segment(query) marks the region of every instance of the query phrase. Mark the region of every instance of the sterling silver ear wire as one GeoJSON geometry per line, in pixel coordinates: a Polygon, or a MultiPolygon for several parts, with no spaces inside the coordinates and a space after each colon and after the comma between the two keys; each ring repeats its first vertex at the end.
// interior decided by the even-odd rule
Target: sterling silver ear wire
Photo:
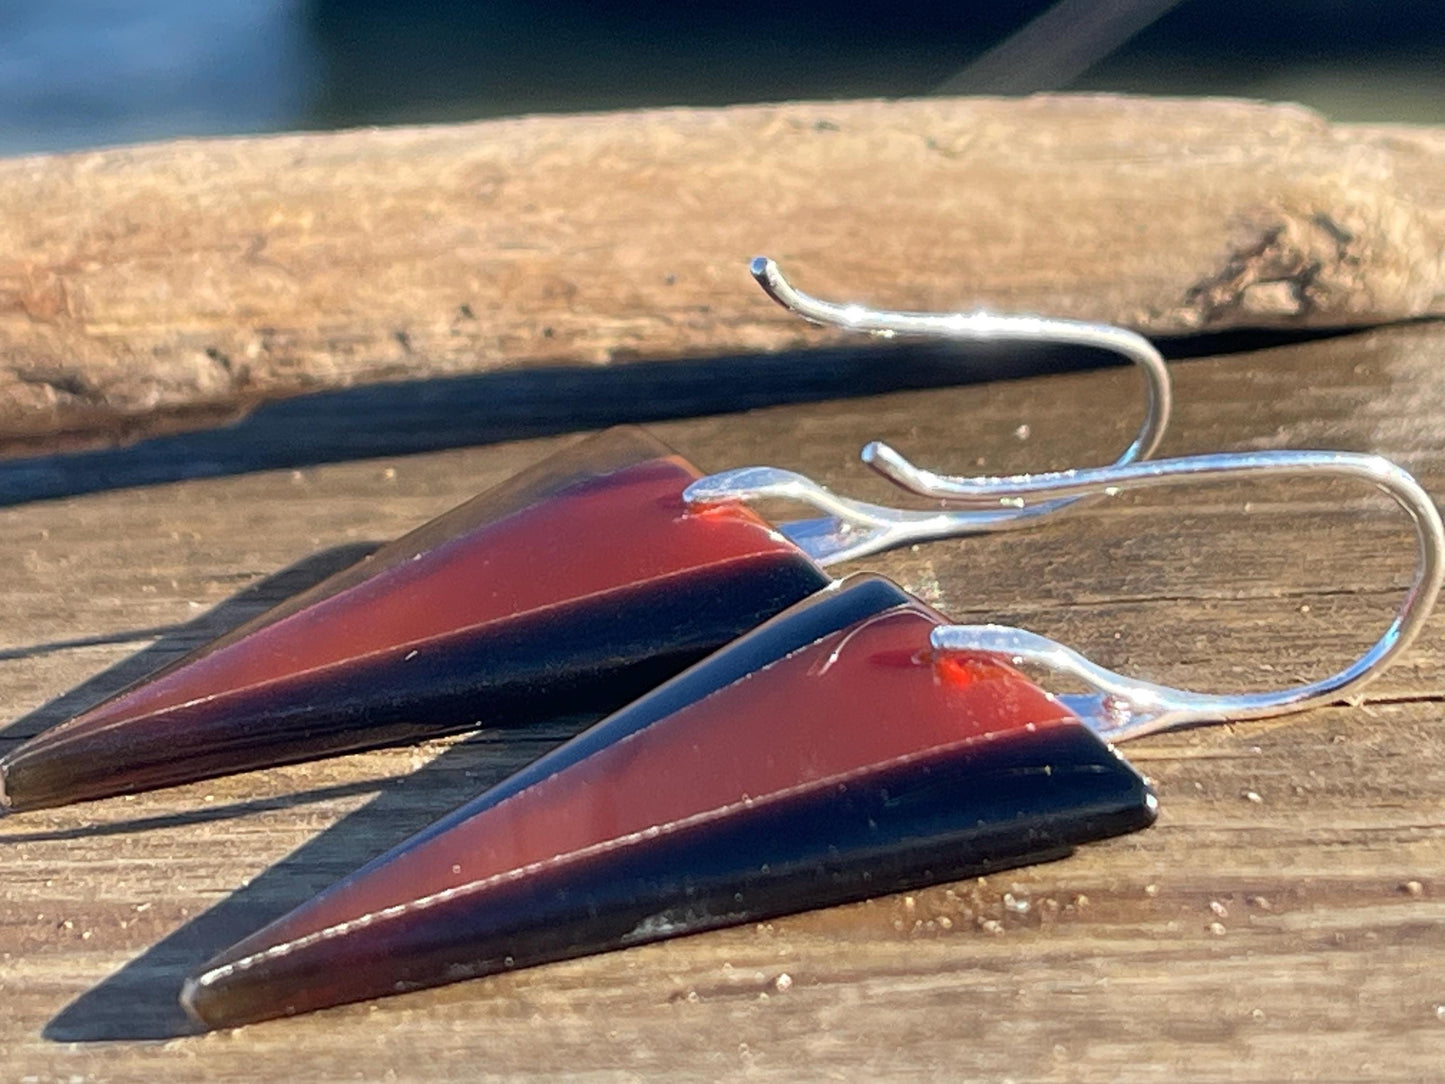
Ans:
{"type": "MultiPolygon", "coordinates": [[[[798,473],[775,468],[743,468],[707,476],[690,485],[683,496],[693,506],[736,500],[782,499],[808,504],[827,514],[823,517],[779,524],[779,531],[821,565],[829,565],[913,543],[1018,528],[1096,495],[1092,493],[1026,505],[1021,502],[984,509],[900,510],[841,497],[798,473]]],[[[876,310],[859,305],[822,301],[794,288],[771,258],[754,258],[750,270],[763,289],[782,306],[811,322],[889,337],[905,335],[963,341],[1001,341],[1084,346],[1118,353],[1138,366],[1145,379],[1145,412],[1138,434],[1114,463],[1120,467],[1150,457],[1162,437],[1172,411],[1172,384],[1164,359],[1148,340],[1131,331],[1108,325],[1027,315],[1003,315],[984,312],[945,314],[876,310]]]]}
{"type": "Polygon", "coordinates": [[[1368,481],[1386,493],[1410,516],[1418,536],[1419,554],[1414,578],[1397,613],[1379,640],[1354,663],[1323,679],[1287,689],[1235,695],[1200,694],[1142,681],[1099,667],[1074,650],[1028,630],[998,625],[943,626],[934,630],[931,643],[936,651],[991,652],[1075,677],[1097,692],[1059,697],[1097,733],[1112,742],[1203,723],[1248,720],[1294,712],[1343,699],[1379,676],[1413,641],[1432,608],[1445,578],[1445,528],[1435,504],[1411,475],[1387,459],[1369,454],[1319,451],[1290,451],[1205,455],[1086,470],[1001,478],[943,479],[918,470],[887,448],[874,448],[872,461],[887,475],[914,492],[954,502],[983,505],[1092,494],[1110,495],[1154,486],[1306,473],[1316,476],[1340,476],[1368,481]]]}
{"type": "Polygon", "coordinates": [[[860,453],[864,462],[906,491],[941,503],[937,510],[896,510],[839,497],[803,476],[775,468],[743,468],[702,478],[685,490],[685,500],[698,505],[734,500],[784,499],[810,504],[828,516],[781,524],[779,530],[821,564],[828,565],[912,542],[1015,528],[1086,500],[1154,486],[1306,473],[1363,479],[1383,490],[1410,516],[1418,536],[1419,556],[1414,579],[1396,615],[1379,640],[1354,663],[1325,678],[1289,689],[1234,695],[1203,694],[1145,682],[1100,667],[1072,649],[1024,629],[995,625],[941,626],[931,636],[935,651],[990,652],[1072,676],[1097,691],[1060,697],[1097,733],[1113,742],[1202,723],[1249,720],[1298,711],[1345,698],[1379,676],[1414,639],[1434,605],[1445,576],[1445,528],[1435,504],[1410,474],[1380,455],[1326,451],[1287,451],[1205,455],[1141,463],[1156,449],[1171,410],[1171,384],[1162,357],[1144,338],[1123,328],[1030,316],[890,312],[821,301],[795,289],[771,260],[760,256],[750,265],[754,277],[778,303],[812,322],[884,335],[911,334],[952,339],[1027,341],[1085,345],[1121,353],[1142,368],[1148,390],[1145,417],[1138,436],[1114,464],[1104,467],[1008,476],[949,476],[922,469],[884,442],[872,441],[860,453]]]}
{"type": "Polygon", "coordinates": [[[983,311],[944,314],[940,313],[877,310],[857,304],[841,304],[817,299],[793,287],[772,259],[760,256],[751,261],[750,271],[762,288],[780,305],[811,322],[891,338],[902,335],[959,341],[985,342],[992,341],[1081,346],[1108,351],[1122,356],[1140,368],[1146,381],[1146,411],[1137,436],[1115,461],[1118,466],[1152,456],[1167,426],[1172,408],[1172,385],[1164,359],[1148,340],[1134,331],[1112,325],[1031,315],[1000,314],[983,311]]]}

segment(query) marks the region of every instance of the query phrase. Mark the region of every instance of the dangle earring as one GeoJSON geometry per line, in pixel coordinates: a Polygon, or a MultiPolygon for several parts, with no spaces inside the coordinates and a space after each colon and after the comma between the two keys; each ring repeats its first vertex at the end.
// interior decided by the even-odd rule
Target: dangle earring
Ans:
{"type": "MultiPolygon", "coordinates": [[[[654,438],[624,427],[582,441],[412,532],[85,712],[33,738],[0,760],[0,810],[26,810],[139,791],[489,726],[514,726],[578,715],[602,717],[832,581],[826,567],[911,543],[1022,527],[1078,500],[1070,497],[1025,508],[896,510],[840,497],[796,474],[773,471],[774,486],[823,513],[820,518],[769,525],[736,500],[685,502],[684,489],[733,486],[738,471],[707,477],[654,438]]],[[[1160,439],[1170,412],[1170,383],[1163,359],[1145,339],[1122,328],[1034,317],[883,312],[820,301],[793,289],[770,260],[759,259],[752,272],[773,298],[808,320],[882,335],[1073,344],[1118,352],[1142,368],[1147,387],[1144,423],[1117,464],[1148,458],[1160,439]]]]}
{"type": "MultiPolygon", "coordinates": [[[[854,900],[1063,856],[1080,844],[1145,828],[1158,805],[1145,779],[1109,744],[1176,727],[1278,715],[1346,697],[1377,676],[1413,640],[1440,590],[1445,536],[1436,506],[1407,473],[1379,456],[1289,451],[1205,456],[1013,479],[950,479],[919,472],[895,453],[874,449],[876,462],[921,494],[973,504],[1013,506],[1173,483],[1294,473],[1362,478],[1386,491],[1413,518],[1421,549],[1414,581],[1387,632],[1363,657],[1335,675],[1297,688],[1239,696],[1203,695],[1139,681],[1102,669],[1066,647],[1023,630],[992,625],[957,626],[885,578],[854,575],[802,601],[569,742],[279,920],[216,957],[186,984],[182,1003],[205,1026],[225,1027],[854,900]],[[1091,694],[1053,696],[1014,668],[1024,663],[1082,680],[1091,694]]],[[[766,475],[752,488],[697,482],[689,496],[706,501],[777,495],[766,475]]]]}

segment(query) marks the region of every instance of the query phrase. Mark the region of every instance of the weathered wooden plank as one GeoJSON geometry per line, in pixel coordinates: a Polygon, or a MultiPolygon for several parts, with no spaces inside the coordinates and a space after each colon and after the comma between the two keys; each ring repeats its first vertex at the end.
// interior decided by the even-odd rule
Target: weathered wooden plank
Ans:
{"type": "MultiPolygon", "coordinates": [[[[1432,1079],[1445,1049],[1445,729],[1445,636],[1438,621],[1360,707],[1143,740],[1127,751],[1157,781],[1164,812],[1156,828],[1032,869],[202,1038],[172,1038],[178,982],[187,968],[447,810],[563,736],[492,734],[245,776],[136,798],[7,818],[0,829],[0,1060],[10,1076],[229,1080],[557,1078],[921,1075],[955,1079],[1125,1080],[1432,1079]]],[[[1213,689],[1293,680],[1363,648],[1395,604],[1412,560],[1408,531],[1369,496],[1329,484],[1268,484],[1151,494],[1091,507],[1042,531],[928,546],[870,562],[960,617],[1014,620],[1073,642],[1109,664],[1213,689]]],[[[0,747],[64,716],[167,656],[535,459],[566,437],[104,492],[0,509],[0,552],[15,555],[0,594],[0,747]]],[[[709,469],[766,461],[804,470],[845,491],[888,496],[851,461],[862,440],[879,435],[939,466],[1031,468],[1107,459],[1133,421],[1095,408],[1133,401],[1134,374],[1112,370],[765,410],[657,425],[657,430],[709,469]]],[[[1445,492],[1445,333],[1415,326],[1176,366],[1181,408],[1167,451],[1323,446],[1376,450],[1401,458],[1434,493],[1445,492]]]]}
{"type": "Polygon", "coordinates": [[[1017,101],[971,99],[803,104],[511,120],[457,126],[178,143],[0,162],[0,436],[13,450],[45,439],[120,439],[160,429],[212,424],[258,400],[320,388],[498,369],[780,350],[825,340],[765,300],[747,280],[744,261],[761,250],[780,257],[812,291],[895,306],[949,310],[983,305],[1112,320],[1160,334],[1239,326],[1320,327],[1392,320],[1445,309],[1445,137],[1431,130],[1336,128],[1301,108],[1237,102],[1046,97],[1017,101]]]}

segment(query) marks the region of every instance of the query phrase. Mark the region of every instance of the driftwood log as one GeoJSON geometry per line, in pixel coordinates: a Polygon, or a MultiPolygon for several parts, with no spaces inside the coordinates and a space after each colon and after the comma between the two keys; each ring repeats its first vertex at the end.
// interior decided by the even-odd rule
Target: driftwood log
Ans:
{"type": "Polygon", "coordinates": [[[1159,335],[1227,328],[1359,326],[1445,310],[1445,132],[1332,126],[1302,108],[1231,102],[1045,97],[1020,101],[970,99],[809,104],[526,119],[443,127],[178,143],[0,162],[0,447],[13,453],[215,422],[263,399],[366,383],[531,366],[586,365],[785,349],[823,340],[766,301],[745,278],[745,260],[762,251],[780,258],[811,291],[892,306],[950,310],[982,306],[1111,320],[1159,335]]]}

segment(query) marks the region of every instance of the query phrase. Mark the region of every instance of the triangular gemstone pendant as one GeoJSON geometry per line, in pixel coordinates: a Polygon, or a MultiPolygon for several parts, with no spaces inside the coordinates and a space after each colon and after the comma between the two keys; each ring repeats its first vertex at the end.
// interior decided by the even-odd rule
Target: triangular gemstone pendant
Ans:
{"type": "Polygon", "coordinates": [[[681,492],[701,473],[651,436],[628,427],[583,441],[426,525],[70,721],[39,735],[0,761],[0,807],[28,809],[158,787],[483,726],[511,726],[577,714],[598,716],[614,710],[721,645],[831,581],[818,566],[739,503],[699,510],[685,508],[681,492]]]}
{"type": "Polygon", "coordinates": [[[187,985],[183,1002],[209,1026],[229,1026],[841,902],[1063,855],[1077,844],[1145,827],[1154,817],[1154,799],[1143,779],[1063,705],[992,655],[932,655],[929,634],[944,619],[885,579],[861,575],[811,597],[673,679],[216,959],[187,985]]]}

